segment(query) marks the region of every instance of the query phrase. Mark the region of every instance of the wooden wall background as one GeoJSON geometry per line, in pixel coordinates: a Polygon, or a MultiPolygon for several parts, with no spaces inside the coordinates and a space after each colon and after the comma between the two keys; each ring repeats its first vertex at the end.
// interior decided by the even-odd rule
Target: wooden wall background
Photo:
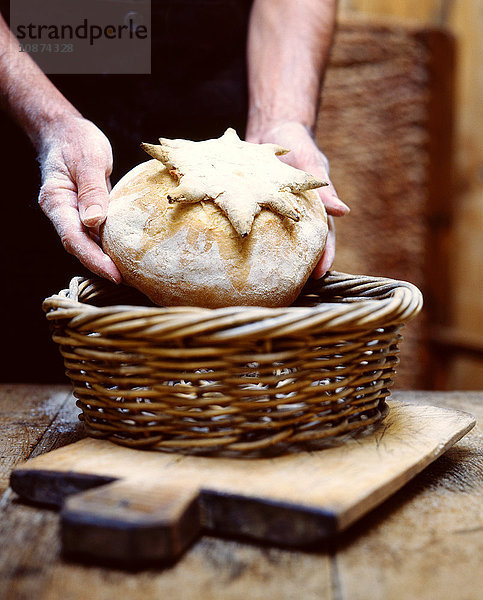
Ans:
{"type": "MultiPolygon", "coordinates": [[[[391,18],[403,22],[444,28],[454,36],[456,45],[455,116],[453,126],[454,152],[452,164],[452,207],[448,244],[449,276],[445,330],[455,343],[467,348],[480,345],[483,335],[483,151],[481,128],[483,108],[481,100],[483,96],[483,69],[481,65],[483,20],[483,4],[478,0],[339,0],[340,17],[362,17],[369,19],[391,18]]],[[[447,366],[447,374],[443,385],[449,389],[483,389],[483,363],[468,352],[453,355],[447,366]]]]}

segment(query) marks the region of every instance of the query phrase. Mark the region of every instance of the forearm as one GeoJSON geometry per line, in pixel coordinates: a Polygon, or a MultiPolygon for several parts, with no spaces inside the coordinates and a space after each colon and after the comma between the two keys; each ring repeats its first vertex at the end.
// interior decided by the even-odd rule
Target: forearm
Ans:
{"type": "Polygon", "coordinates": [[[248,54],[249,108],[247,137],[255,141],[260,132],[282,122],[292,121],[297,122],[312,130],[315,123],[322,76],[328,60],[335,20],[336,8],[336,0],[255,0],[251,15],[248,40],[248,54]]]}
{"type": "Polygon", "coordinates": [[[40,151],[50,128],[60,121],[70,117],[81,117],[79,113],[51,82],[26,52],[19,52],[19,46],[17,41],[0,14],[0,103],[17,121],[27,134],[36,148],[40,151]]]}

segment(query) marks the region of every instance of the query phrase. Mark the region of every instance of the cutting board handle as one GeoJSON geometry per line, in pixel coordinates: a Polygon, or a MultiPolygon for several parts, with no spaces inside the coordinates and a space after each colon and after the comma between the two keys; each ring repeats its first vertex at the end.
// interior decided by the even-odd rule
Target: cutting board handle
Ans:
{"type": "Polygon", "coordinates": [[[199,534],[201,527],[199,500],[199,490],[184,483],[149,483],[141,480],[131,479],[118,481],[71,496],[66,501],[61,513],[62,527],[62,544],[64,553],[68,555],[93,557],[103,560],[129,562],[135,563],[171,559],[177,557],[199,534]]]}

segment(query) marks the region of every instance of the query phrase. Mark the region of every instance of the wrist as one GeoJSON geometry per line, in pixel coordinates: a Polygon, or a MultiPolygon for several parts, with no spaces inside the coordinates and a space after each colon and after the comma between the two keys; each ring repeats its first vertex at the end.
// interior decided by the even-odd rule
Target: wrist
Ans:
{"type": "Polygon", "coordinates": [[[31,123],[28,123],[25,129],[32,143],[40,155],[45,152],[50,144],[65,136],[65,132],[78,122],[84,120],[82,116],[72,105],[64,107],[58,107],[55,109],[47,111],[39,111],[33,118],[31,123]]]}
{"type": "Polygon", "coordinates": [[[69,137],[68,133],[73,127],[77,126],[80,122],[85,120],[83,116],[73,107],[71,109],[59,110],[39,115],[35,120],[35,125],[26,128],[29,137],[39,156],[42,156],[48,149],[51,144],[56,143],[60,140],[69,137]]]}
{"type": "Polygon", "coordinates": [[[302,120],[285,118],[276,119],[262,118],[258,116],[254,118],[249,114],[247,125],[246,140],[256,143],[262,143],[281,133],[287,131],[300,134],[307,135],[313,138],[313,128],[302,120]]]}

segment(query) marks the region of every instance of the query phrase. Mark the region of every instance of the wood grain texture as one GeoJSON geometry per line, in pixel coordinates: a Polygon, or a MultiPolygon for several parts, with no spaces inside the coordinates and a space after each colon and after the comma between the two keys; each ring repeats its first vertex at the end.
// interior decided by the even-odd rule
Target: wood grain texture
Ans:
{"type": "MultiPolygon", "coordinates": [[[[467,334],[483,336],[483,302],[475,290],[483,287],[483,271],[480,266],[483,253],[483,201],[481,169],[483,150],[481,139],[483,72],[481,59],[483,44],[481,33],[483,22],[483,13],[479,0],[452,1],[442,0],[339,0],[341,19],[360,17],[371,23],[381,18],[392,18],[393,22],[425,28],[439,28],[454,39],[456,66],[452,74],[443,61],[438,64],[443,78],[438,82],[449,81],[453,77],[453,91],[441,89],[435,100],[443,105],[438,109],[433,102],[436,113],[432,117],[433,122],[447,108],[451,109],[439,132],[433,129],[432,147],[438,152],[435,144],[442,142],[441,150],[453,141],[453,152],[445,158],[451,160],[451,183],[443,175],[439,184],[446,180],[446,190],[441,188],[441,199],[434,195],[435,202],[440,202],[446,221],[432,222],[436,227],[432,241],[441,242],[436,257],[435,273],[445,271],[449,277],[440,284],[444,294],[438,300],[438,310],[444,324],[457,328],[459,336],[467,334]],[[449,202],[443,207],[443,200],[449,202]],[[455,118],[451,122],[451,112],[455,118]]],[[[444,366],[433,381],[437,389],[467,389],[480,390],[483,386],[483,362],[453,351],[448,353],[444,366]]],[[[437,292],[437,282],[430,272],[432,290],[437,292]]],[[[440,172],[445,170],[441,163],[440,172]]],[[[433,186],[439,186],[435,180],[433,186]]]]}
{"type": "MultiPolygon", "coordinates": [[[[217,539],[205,536],[194,543],[177,563],[160,568],[148,568],[127,573],[108,566],[71,563],[61,558],[57,513],[17,502],[12,491],[5,492],[0,503],[0,598],[8,600],[56,600],[61,597],[70,600],[106,600],[117,597],[147,600],[168,597],[174,600],[222,599],[227,600],[279,598],[285,600],[300,598],[311,600],[343,600],[383,598],[430,600],[476,600],[482,584],[478,569],[483,553],[481,530],[483,519],[479,508],[482,489],[481,474],[483,470],[481,428],[476,426],[469,434],[380,507],[364,517],[344,534],[338,544],[318,545],[309,551],[271,548],[240,541],[217,539]]],[[[475,414],[480,422],[483,417],[483,393],[405,393],[394,393],[395,399],[417,404],[422,403],[464,410],[475,414]]],[[[28,397],[25,386],[12,386],[10,393],[12,399],[10,419],[21,421],[20,415],[26,413],[27,417],[17,431],[20,438],[32,423],[32,417],[18,399],[28,397]]],[[[68,417],[66,409],[62,421],[47,426],[42,437],[42,447],[50,449],[64,434],[68,417]]],[[[71,433],[76,434],[76,410],[72,401],[70,406],[71,433]]],[[[28,457],[26,446],[20,445],[22,453],[15,457],[18,462],[28,457]]],[[[48,399],[45,387],[38,390],[48,399]]],[[[37,409],[45,411],[40,400],[37,409]]],[[[38,444],[33,452],[42,452],[38,444]]]]}
{"type": "MultiPolygon", "coordinates": [[[[334,550],[337,555],[337,576],[340,586],[341,597],[353,600],[385,600],[389,598],[396,600],[418,599],[459,600],[477,600],[482,597],[483,579],[481,564],[483,557],[483,516],[481,508],[483,493],[483,433],[480,425],[384,505],[380,513],[355,526],[348,535],[342,537],[334,550]]],[[[483,418],[483,394],[474,393],[431,394],[431,401],[442,406],[458,406],[464,410],[470,409],[480,424],[483,418]]],[[[413,393],[414,400],[426,398],[425,393],[413,393]]]]}
{"type": "Polygon", "coordinates": [[[199,534],[201,529],[200,507],[198,490],[180,482],[162,483],[163,475],[159,473],[160,481],[156,478],[119,481],[68,498],[63,508],[61,522],[63,551],[70,556],[83,556],[120,561],[127,565],[158,561],[179,556],[199,534]]]}
{"type": "MultiPolygon", "coordinates": [[[[420,36],[421,29],[394,22],[344,20],[339,23],[321,97],[321,106],[317,118],[316,139],[331,163],[331,178],[340,196],[351,208],[351,214],[337,221],[337,252],[333,268],[344,270],[350,265],[351,272],[389,276],[414,283],[427,293],[427,238],[429,229],[426,217],[429,199],[428,186],[432,177],[429,142],[436,124],[428,118],[433,95],[438,91],[432,76],[433,55],[427,39],[420,36]]],[[[417,324],[406,327],[396,385],[400,389],[415,389],[428,386],[426,362],[428,358],[425,327],[432,314],[423,309],[417,324]]],[[[447,171],[439,170],[439,186],[448,181],[447,171]]],[[[441,119],[437,125],[441,131],[441,119]]]]}
{"type": "Polygon", "coordinates": [[[59,504],[75,488],[73,476],[78,478],[80,490],[84,485],[81,479],[87,475],[88,488],[97,476],[100,482],[119,480],[68,500],[63,511],[62,529],[65,550],[93,556],[132,561],[175,557],[191,541],[201,527],[223,534],[240,534],[268,542],[299,546],[321,541],[345,529],[403,485],[472,428],[474,421],[467,413],[391,401],[389,414],[381,425],[367,435],[346,439],[344,443],[320,451],[296,452],[273,458],[241,459],[194,456],[128,449],[102,440],[86,439],[20,465],[12,474],[11,483],[14,490],[25,499],[51,503],[57,493],[59,504]],[[200,515],[196,516],[195,504],[199,505],[200,515]]]}
{"type": "Polygon", "coordinates": [[[72,425],[78,421],[75,415],[73,419],[71,388],[67,385],[56,385],[48,386],[0,384],[0,420],[2,427],[2,434],[0,438],[0,495],[6,490],[10,473],[14,466],[24,457],[33,456],[52,447],[43,436],[45,432],[53,422],[57,419],[57,439],[59,446],[75,439],[72,435],[72,425]]]}
{"type": "MultiPolygon", "coordinates": [[[[61,598],[68,600],[110,600],[114,597],[152,599],[167,597],[177,600],[198,600],[203,597],[212,600],[237,600],[241,598],[264,600],[269,597],[290,600],[297,590],[304,589],[304,597],[308,600],[331,598],[330,557],[323,555],[307,555],[304,564],[299,563],[300,552],[282,549],[259,547],[244,543],[206,537],[197,542],[184,556],[179,564],[157,569],[148,569],[127,573],[111,567],[74,564],[61,558],[58,513],[18,502],[11,490],[6,490],[0,501],[0,598],[7,600],[57,600],[61,598]]],[[[38,423],[37,413],[51,411],[52,396],[59,390],[57,386],[6,385],[1,387],[0,406],[0,422],[12,421],[19,425],[12,432],[12,447],[6,445],[15,463],[77,439],[79,435],[77,413],[72,396],[55,418],[45,421],[40,432],[40,440],[32,446],[25,443],[26,431],[38,423]]],[[[67,386],[61,386],[61,392],[68,392],[67,386]]]]}

